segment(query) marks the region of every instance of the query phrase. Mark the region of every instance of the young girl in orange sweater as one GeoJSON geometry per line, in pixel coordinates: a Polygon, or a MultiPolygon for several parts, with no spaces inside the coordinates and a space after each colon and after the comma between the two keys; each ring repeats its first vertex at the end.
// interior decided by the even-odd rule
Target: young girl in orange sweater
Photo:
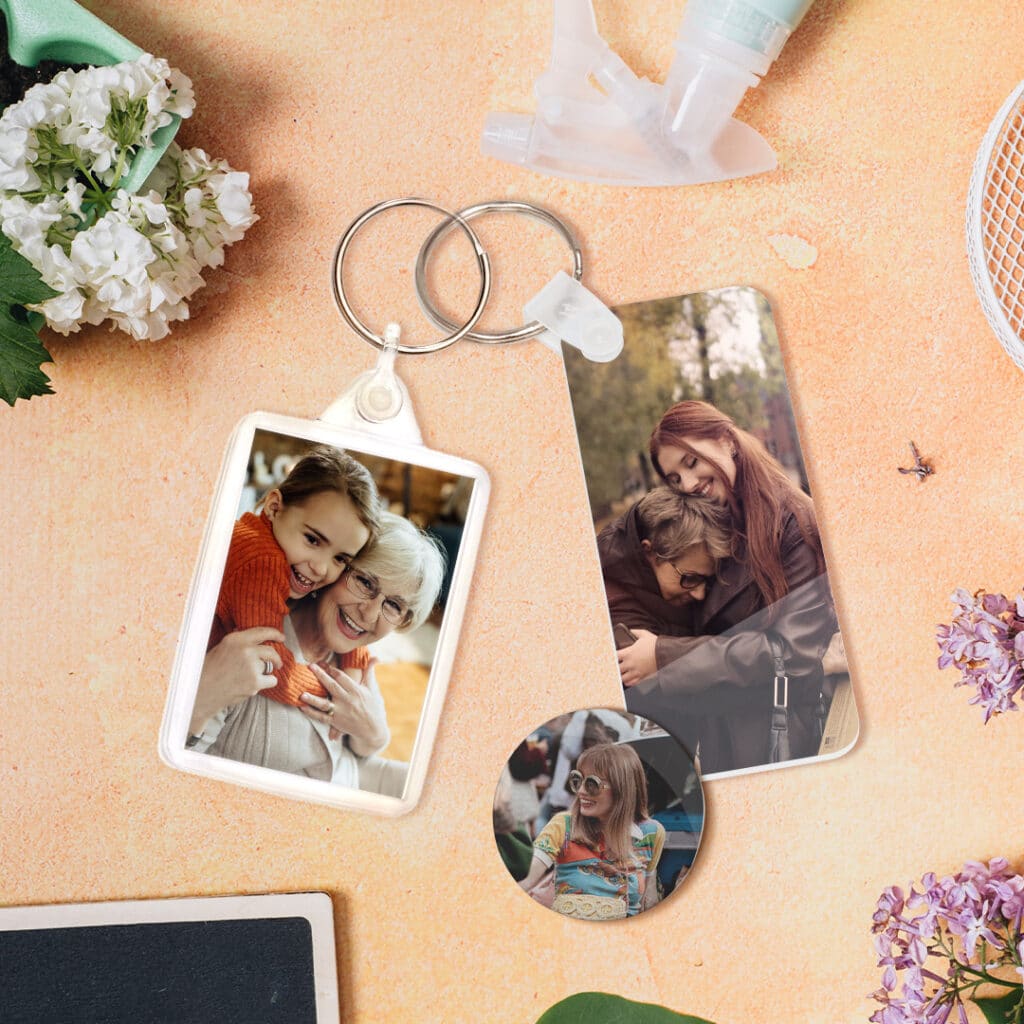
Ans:
{"type": "MultiPolygon", "coordinates": [[[[370,472],[347,453],[330,446],[317,446],[299,460],[280,486],[267,493],[260,514],[244,513],[234,526],[207,650],[211,649],[229,633],[260,626],[280,629],[292,602],[335,582],[348,564],[378,534],[380,501],[370,472]]],[[[260,693],[281,703],[302,706],[301,693],[329,696],[308,666],[296,663],[293,653],[282,643],[271,643],[282,663],[273,673],[278,683],[260,693]]],[[[359,680],[371,657],[366,649],[359,648],[341,657],[340,667],[359,680]]]]}

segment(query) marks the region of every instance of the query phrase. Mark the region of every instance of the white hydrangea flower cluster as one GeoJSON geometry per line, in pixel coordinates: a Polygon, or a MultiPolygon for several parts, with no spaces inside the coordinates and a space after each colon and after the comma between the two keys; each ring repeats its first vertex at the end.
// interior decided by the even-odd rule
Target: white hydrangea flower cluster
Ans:
{"type": "Polygon", "coordinates": [[[112,66],[61,72],[51,83],[34,86],[20,102],[5,109],[0,117],[0,229],[58,295],[37,306],[51,328],[65,334],[108,320],[138,339],[160,339],[168,333],[172,322],[188,318],[187,300],[203,283],[201,270],[223,263],[224,247],[240,240],[255,220],[248,176],[198,149],[184,150],[172,143],[141,191],[133,196],[117,186],[137,150],[148,145],[155,130],[171,121],[172,113],[187,118],[194,108],[191,82],[163,60],[145,54],[137,60],[112,66]]]}

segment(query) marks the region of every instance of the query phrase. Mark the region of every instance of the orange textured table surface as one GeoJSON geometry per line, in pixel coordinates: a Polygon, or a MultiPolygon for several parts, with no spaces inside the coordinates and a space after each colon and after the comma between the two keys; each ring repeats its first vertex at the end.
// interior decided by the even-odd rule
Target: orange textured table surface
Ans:
{"type": "MultiPolygon", "coordinates": [[[[991,117],[1024,73],[1024,15],[1012,3],[819,0],[739,115],[773,143],[780,168],[760,177],[692,188],[611,188],[543,177],[479,155],[480,128],[490,110],[533,111],[532,85],[550,57],[551,4],[545,0],[451,3],[95,0],[95,13],[193,78],[198,106],[180,138],[249,171],[259,220],[192,304],[192,319],[155,344],[94,328],[66,339],[47,332],[55,394],[2,410],[4,640],[0,674],[0,905],[320,889],[334,896],[345,1022],[531,1022],[560,997],[593,988],[660,1003],[725,1024],[767,1020],[849,1024],[867,1019],[878,980],[869,926],[881,888],[1002,854],[1019,862],[1024,836],[1017,772],[1024,749],[1021,716],[1004,715],[987,725],[936,665],[935,624],[949,619],[955,586],[1013,593],[1021,585],[1020,424],[1024,379],[1000,347],[973,293],[965,252],[964,207],[973,158],[991,117]],[[694,872],[674,898],[635,920],[601,927],[559,919],[531,904],[505,874],[491,836],[491,802],[500,767],[520,738],[558,712],[620,701],[573,422],[558,357],[537,342],[496,349],[462,343],[431,357],[400,360],[427,445],[482,463],[494,485],[478,566],[424,798],[413,814],[390,821],[285,800],[172,771],[157,758],[157,737],[184,604],[223,450],[235,421],[255,408],[309,418],[320,413],[375,356],[338,318],[328,284],[331,252],[344,227],[368,205],[400,195],[427,196],[454,208],[490,198],[524,198],[557,211],[579,234],[588,286],[610,305],[743,283],[765,292],[775,314],[861,709],[859,745],[839,761],[709,783],[707,832],[694,872]],[[898,474],[912,438],[937,470],[924,484],[898,474]],[[810,267],[771,244],[789,234],[817,250],[810,267]]],[[[415,313],[410,259],[432,218],[397,214],[353,256],[352,292],[369,322],[403,317],[414,340],[436,333],[415,313]]],[[[520,307],[567,259],[539,224],[499,217],[479,222],[497,274],[491,327],[520,320],[520,307]]],[[[637,73],[663,81],[684,2],[595,0],[600,30],[637,73]]],[[[474,289],[473,262],[451,260],[450,290],[463,297],[474,289]]]]}

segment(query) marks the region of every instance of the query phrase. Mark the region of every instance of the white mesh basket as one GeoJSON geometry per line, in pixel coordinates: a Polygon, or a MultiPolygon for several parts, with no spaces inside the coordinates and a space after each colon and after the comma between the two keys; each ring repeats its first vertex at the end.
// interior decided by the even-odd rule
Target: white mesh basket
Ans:
{"type": "Polygon", "coordinates": [[[986,317],[1001,343],[1018,367],[1024,370],[1024,82],[1008,98],[992,122],[978,151],[971,177],[967,203],[967,249],[973,282],[986,317]]]}

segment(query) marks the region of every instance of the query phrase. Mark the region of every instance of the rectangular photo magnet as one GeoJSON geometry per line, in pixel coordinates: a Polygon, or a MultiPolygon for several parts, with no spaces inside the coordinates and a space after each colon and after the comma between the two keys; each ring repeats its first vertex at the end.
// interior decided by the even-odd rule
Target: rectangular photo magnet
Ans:
{"type": "Polygon", "coordinates": [[[292,797],[390,815],[410,811],[421,793],[456,646],[489,490],[487,474],[476,464],[422,447],[316,422],[258,413],[242,420],[229,447],[188,602],[161,735],[161,756],[174,767],[292,797]]]}
{"type": "Polygon", "coordinates": [[[566,345],[564,356],[609,611],[609,637],[617,658],[627,709],[661,725],[694,753],[706,779],[837,756],[851,749],[860,727],[822,545],[823,529],[815,513],[773,319],[766,298],[754,289],[737,287],[618,307],[625,340],[624,352],[612,363],[593,363],[566,345]]]}

